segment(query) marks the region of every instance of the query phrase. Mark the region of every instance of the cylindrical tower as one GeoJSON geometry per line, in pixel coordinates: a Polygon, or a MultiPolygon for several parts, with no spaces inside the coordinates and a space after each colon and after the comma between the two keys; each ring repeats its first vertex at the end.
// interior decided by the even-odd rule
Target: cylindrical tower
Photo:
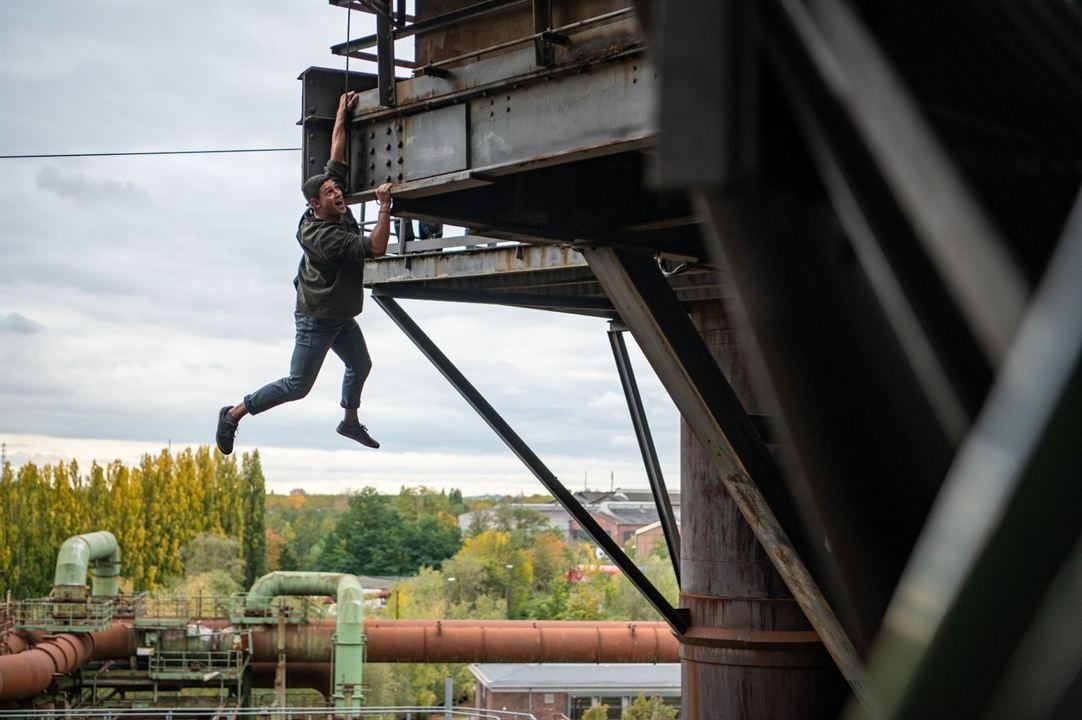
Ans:
{"type": "MultiPolygon", "coordinates": [[[[683,696],[681,718],[688,720],[726,719],[769,720],[777,718],[817,720],[836,717],[844,691],[840,677],[804,615],[718,477],[702,447],[685,423],[681,430],[681,545],[682,605],[691,611],[692,628],[681,645],[683,696]]],[[[691,317],[748,413],[761,414],[766,409],[752,387],[735,328],[730,325],[721,302],[706,302],[695,305],[691,317]]]]}

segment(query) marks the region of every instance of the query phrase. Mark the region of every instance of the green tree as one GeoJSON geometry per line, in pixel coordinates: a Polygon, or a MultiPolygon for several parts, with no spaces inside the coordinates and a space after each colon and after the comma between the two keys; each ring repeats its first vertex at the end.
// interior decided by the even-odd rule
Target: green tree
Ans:
{"type": "Polygon", "coordinates": [[[212,533],[201,533],[192,537],[182,548],[181,553],[185,578],[215,571],[223,572],[239,586],[240,581],[244,579],[245,564],[239,553],[239,542],[235,539],[212,533]]]}
{"type": "Polygon", "coordinates": [[[243,500],[243,518],[242,547],[244,562],[244,586],[249,587],[267,572],[266,554],[265,505],[265,482],[257,449],[251,453],[245,453],[242,458],[243,500]]]}
{"type": "Polygon", "coordinates": [[[582,715],[582,720],[607,720],[609,707],[607,704],[600,704],[587,709],[582,715]]]}
{"type": "Polygon", "coordinates": [[[630,705],[624,709],[621,715],[621,720],[675,720],[678,713],[678,708],[665,704],[661,697],[646,698],[642,692],[637,699],[630,705]]]}
{"type": "Polygon", "coordinates": [[[456,552],[461,544],[461,534],[454,518],[446,512],[428,513],[432,493],[405,492],[394,498],[379,494],[374,488],[368,487],[350,497],[348,509],[338,521],[332,533],[327,537],[320,560],[322,569],[359,574],[384,575],[407,575],[426,565],[436,567],[456,552]]]}

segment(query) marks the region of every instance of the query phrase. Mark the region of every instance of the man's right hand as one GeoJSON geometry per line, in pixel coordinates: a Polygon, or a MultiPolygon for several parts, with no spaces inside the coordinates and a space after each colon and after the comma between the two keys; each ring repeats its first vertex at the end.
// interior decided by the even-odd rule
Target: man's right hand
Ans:
{"type": "Polygon", "coordinates": [[[383,206],[388,205],[391,201],[391,192],[393,187],[393,183],[384,183],[376,188],[375,192],[376,198],[380,205],[383,206]]]}

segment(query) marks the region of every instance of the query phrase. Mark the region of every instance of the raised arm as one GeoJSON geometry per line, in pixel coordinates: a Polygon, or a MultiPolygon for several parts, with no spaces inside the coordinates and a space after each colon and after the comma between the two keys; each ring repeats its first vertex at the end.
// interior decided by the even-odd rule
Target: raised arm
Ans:
{"type": "Polygon", "coordinates": [[[341,96],[332,133],[330,160],[342,163],[346,163],[346,131],[349,111],[357,102],[357,92],[350,91],[341,96]]]}
{"type": "Polygon", "coordinates": [[[376,198],[379,204],[377,222],[370,236],[370,244],[372,255],[376,257],[382,257],[386,252],[390,230],[391,191],[393,187],[391,183],[383,183],[376,190],[376,198]]]}

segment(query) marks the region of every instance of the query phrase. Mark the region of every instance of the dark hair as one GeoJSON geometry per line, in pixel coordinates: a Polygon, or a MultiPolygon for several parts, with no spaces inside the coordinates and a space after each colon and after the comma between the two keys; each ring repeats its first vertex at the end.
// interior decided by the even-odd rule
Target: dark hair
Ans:
{"type": "Polygon", "coordinates": [[[306,201],[311,199],[319,197],[320,189],[325,182],[332,179],[331,175],[324,173],[320,173],[310,177],[302,183],[302,192],[306,201]]]}

